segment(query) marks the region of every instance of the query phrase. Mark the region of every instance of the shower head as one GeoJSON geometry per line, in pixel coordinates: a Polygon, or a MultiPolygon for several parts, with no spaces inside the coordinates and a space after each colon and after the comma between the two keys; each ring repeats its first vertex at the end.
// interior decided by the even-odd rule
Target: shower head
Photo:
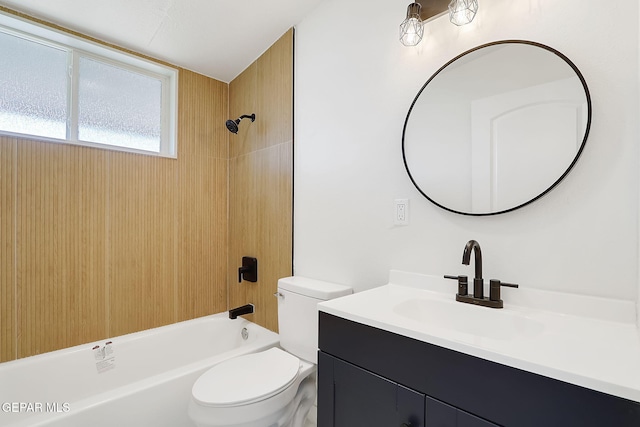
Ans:
{"type": "Polygon", "coordinates": [[[239,130],[238,126],[241,120],[245,118],[250,118],[252,123],[253,122],[255,121],[255,114],[250,114],[252,115],[243,115],[238,118],[239,119],[233,120],[227,120],[226,122],[226,126],[229,131],[235,134],[237,134],[238,130],[239,130]]]}
{"type": "Polygon", "coordinates": [[[238,126],[239,120],[237,120],[237,122],[233,120],[227,120],[226,122],[226,126],[228,130],[232,133],[236,134],[238,131],[238,126]]]}

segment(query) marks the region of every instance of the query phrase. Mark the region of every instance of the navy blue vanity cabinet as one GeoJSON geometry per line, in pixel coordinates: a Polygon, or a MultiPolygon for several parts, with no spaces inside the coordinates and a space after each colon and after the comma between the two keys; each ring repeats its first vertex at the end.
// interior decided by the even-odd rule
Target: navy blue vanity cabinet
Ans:
{"type": "Polygon", "coordinates": [[[327,410],[320,417],[319,426],[346,427],[362,426],[373,427],[385,427],[392,426],[399,427],[405,424],[412,427],[424,427],[425,401],[425,395],[391,381],[324,353],[319,353],[319,365],[322,369],[323,382],[319,389],[319,400],[323,401],[327,410]]]}
{"type": "Polygon", "coordinates": [[[319,356],[319,387],[318,394],[319,404],[318,427],[350,427],[355,426],[378,427],[495,427],[496,425],[486,421],[397,383],[320,351],[319,356]]]}
{"type": "Polygon", "coordinates": [[[497,425],[451,406],[429,397],[426,397],[426,427],[497,427],[497,425]]]}
{"type": "Polygon", "coordinates": [[[640,403],[621,398],[468,355],[328,314],[320,311],[319,326],[318,400],[318,427],[423,427],[640,427],[640,403]]]}

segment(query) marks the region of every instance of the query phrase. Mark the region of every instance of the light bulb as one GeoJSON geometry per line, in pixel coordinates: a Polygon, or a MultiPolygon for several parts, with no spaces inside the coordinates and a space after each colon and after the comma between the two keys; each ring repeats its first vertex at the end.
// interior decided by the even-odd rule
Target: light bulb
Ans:
{"type": "Polygon", "coordinates": [[[420,13],[421,5],[417,3],[412,3],[408,6],[406,19],[400,24],[400,42],[406,46],[415,46],[422,40],[424,31],[422,20],[420,18],[420,13]]]}
{"type": "Polygon", "coordinates": [[[477,12],[478,8],[478,0],[452,0],[448,7],[449,11],[450,22],[458,26],[465,25],[471,22],[474,18],[477,12]]]}

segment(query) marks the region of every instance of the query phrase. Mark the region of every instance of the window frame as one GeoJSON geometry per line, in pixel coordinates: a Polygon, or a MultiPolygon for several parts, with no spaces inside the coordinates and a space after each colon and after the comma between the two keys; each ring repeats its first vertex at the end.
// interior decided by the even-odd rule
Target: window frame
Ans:
{"type": "Polygon", "coordinates": [[[177,158],[177,108],[178,70],[126,52],[27,19],[0,11],[0,32],[67,52],[67,114],[65,139],[11,132],[0,129],[0,135],[15,137],[47,142],[61,143],[171,158],[177,158]],[[81,57],[93,60],[131,72],[136,73],[160,80],[161,84],[161,127],[160,148],[158,152],[143,150],[104,143],[83,141],[78,138],[79,64],[81,57]]]}

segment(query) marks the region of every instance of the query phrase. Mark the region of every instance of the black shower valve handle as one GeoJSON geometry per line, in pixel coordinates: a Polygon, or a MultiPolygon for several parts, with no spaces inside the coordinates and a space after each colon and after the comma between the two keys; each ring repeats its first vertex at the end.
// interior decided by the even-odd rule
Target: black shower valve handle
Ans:
{"type": "Polygon", "coordinates": [[[249,282],[257,282],[258,276],[258,262],[256,258],[244,256],[242,259],[242,266],[238,270],[238,275],[239,283],[241,283],[243,279],[249,282]]]}
{"type": "Polygon", "coordinates": [[[250,269],[250,267],[244,266],[238,268],[238,283],[241,283],[242,281],[242,277],[244,273],[249,271],[250,269]]]}

